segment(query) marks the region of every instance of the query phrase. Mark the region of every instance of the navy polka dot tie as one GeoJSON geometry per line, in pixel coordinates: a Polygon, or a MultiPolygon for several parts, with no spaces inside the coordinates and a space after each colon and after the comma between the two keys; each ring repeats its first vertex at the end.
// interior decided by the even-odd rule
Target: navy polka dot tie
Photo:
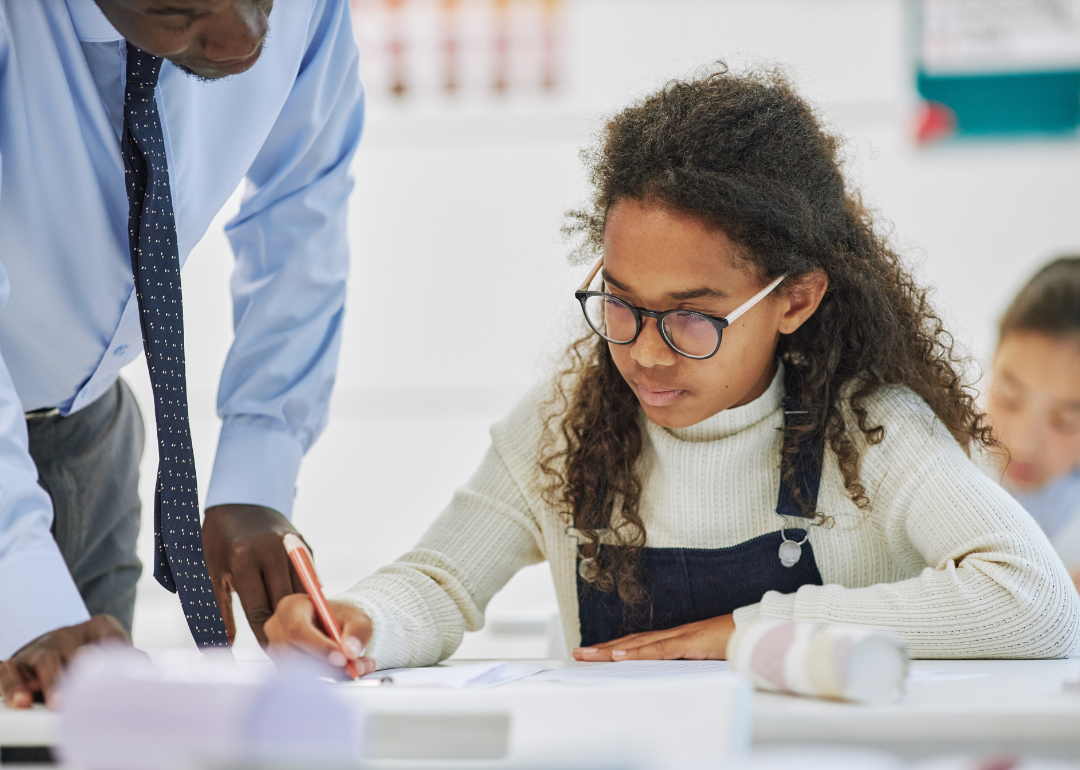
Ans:
{"type": "Polygon", "coordinates": [[[228,646],[226,631],[206,567],[202,546],[197,486],[186,399],[181,286],[175,224],[163,136],[154,95],[162,60],[128,44],[124,126],[122,147],[129,204],[129,242],[144,345],[154,396],[159,458],[154,514],[156,554],[154,576],[166,589],[178,593],[192,635],[200,647],[228,646]]]}

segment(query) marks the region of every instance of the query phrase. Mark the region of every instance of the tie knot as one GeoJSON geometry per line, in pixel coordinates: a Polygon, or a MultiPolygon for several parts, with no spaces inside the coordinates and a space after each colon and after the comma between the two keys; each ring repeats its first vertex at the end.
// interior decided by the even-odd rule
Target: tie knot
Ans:
{"type": "Polygon", "coordinates": [[[146,53],[129,42],[127,46],[127,73],[126,94],[127,100],[136,95],[145,97],[153,93],[157,83],[163,58],[146,53]]]}

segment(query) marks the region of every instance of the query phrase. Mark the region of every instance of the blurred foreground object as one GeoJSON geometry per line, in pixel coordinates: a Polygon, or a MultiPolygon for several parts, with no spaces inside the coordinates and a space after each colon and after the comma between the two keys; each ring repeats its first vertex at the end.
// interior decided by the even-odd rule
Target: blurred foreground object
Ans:
{"type": "Polygon", "coordinates": [[[1075,134],[1080,121],[1080,0],[911,0],[916,31],[918,92],[928,102],[919,116],[916,132],[918,141],[925,143],[953,135],[975,137],[1005,137],[1036,134],[1051,135],[1075,134]]]}
{"type": "Polygon", "coordinates": [[[357,765],[362,740],[362,720],[334,693],[332,685],[317,678],[314,671],[298,663],[275,674],[267,667],[242,669],[226,662],[206,661],[191,667],[156,668],[143,656],[126,648],[88,648],[76,658],[60,691],[61,715],[57,751],[64,764],[80,770],[170,770],[174,768],[272,765],[276,767],[341,768],[357,765]]]}
{"type": "Polygon", "coordinates": [[[908,653],[902,640],[894,634],[872,629],[840,626],[827,626],[781,621],[762,621],[737,629],[729,642],[727,657],[733,669],[747,676],[760,689],[825,698],[863,702],[893,700],[903,694],[908,668],[908,653]]]}
{"type": "Polygon", "coordinates": [[[224,665],[214,662],[155,667],[136,653],[99,649],[77,658],[60,693],[61,709],[55,744],[60,761],[73,770],[175,770],[197,768],[338,769],[364,767],[432,767],[431,761],[449,762],[459,770],[481,760],[487,768],[589,768],[593,770],[686,770],[743,767],[750,748],[752,687],[743,678],[727,674],[689,682],[659,681],[600,688],[559,683],[472,690],[388,686],[369,688],[319,681],[320,671],[295,663],[277,675],[270,666],[224,665]]]}

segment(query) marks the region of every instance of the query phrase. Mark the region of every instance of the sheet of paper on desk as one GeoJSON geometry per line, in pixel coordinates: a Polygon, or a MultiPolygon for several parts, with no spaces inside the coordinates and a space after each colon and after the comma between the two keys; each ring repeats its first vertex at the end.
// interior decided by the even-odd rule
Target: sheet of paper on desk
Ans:
{"type": "Polygon", "coordinates": [[[415,668],[405,668],[382,670],[366,676],[361,679],[378,679],[396,687],[429,687],[447,689],[474,689],[498,686],[529,677],[547,670],[547,665],[530,662],[518,663],[493,662],[471,665],[435,666],[415,668]]]}
{"type": "Polygon", "coordinates": [[[645,661],[627,661],[554,669],[533,676],[531,681],[545,681],[587,684],[613,684],[677,678],[690,679],[721,675],[730,672],[730,667],[727,661],[701,661],[679,660],[668,661],[649,660],[645,661]]]}

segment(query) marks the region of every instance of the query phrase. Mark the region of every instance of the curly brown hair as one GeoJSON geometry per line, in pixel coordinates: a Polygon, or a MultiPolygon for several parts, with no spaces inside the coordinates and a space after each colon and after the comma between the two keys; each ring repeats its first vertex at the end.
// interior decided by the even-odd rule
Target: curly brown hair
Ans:
{"type": "MultiPolygon", "coordinates": [[[[870,424],[865,404],[870,395],[888,383],[908,386],[923,399],[962,445],[998,446],[964,376],[966,361],[954,351],[954,341],[928,302],[928,290],[918,285],[876,227],[859,194],[846,188],[838,156],[839,139],[824,131],[813,111],[778,71],[765,70],[735,76],[723,64],[691,80],[678,80],[616,114],[603,128],[598,147],[583,153],[594,191],[589,207],[569,213],[564,233],[579,240],[573,256],[582,262],[602,252],[606,214],[617,201],[632,200],[661,206],[698,217],[721,230],[739,247],[747,269],[756,272],[762,284],[784,273],[790,277],[779,289],[789,291],[811,272],[823,270],[829,285],[816,312],[796,332],[782,337],[776,352],[785,363],[787,395],[807,417],[785,428],[781,459],[787,481],[792,481],[792,462],[804,442],[824,440],[836,456],[848,495],[862,510],[871,504],[860,478],[861,455],[852,434],[851,417],[870,445],[883,441],[886,427],[870,424]]],[[[612,533],[615,547],[601,561],[596,585],[634,605],[646,598],[633,573],[647,534],[638,510],[642,486],[635,470],[643,445],[638,401],[616,368],[606,343],[591,334],[573,343],[547,424],[542,470],[545,497],[578,530],[584,557],[599,554],[598,530],[609,529],[616,511],[620,518],[612,533]]],[[[794,484],[797,501],[807,517],[823,518],[794,484]]]]}

